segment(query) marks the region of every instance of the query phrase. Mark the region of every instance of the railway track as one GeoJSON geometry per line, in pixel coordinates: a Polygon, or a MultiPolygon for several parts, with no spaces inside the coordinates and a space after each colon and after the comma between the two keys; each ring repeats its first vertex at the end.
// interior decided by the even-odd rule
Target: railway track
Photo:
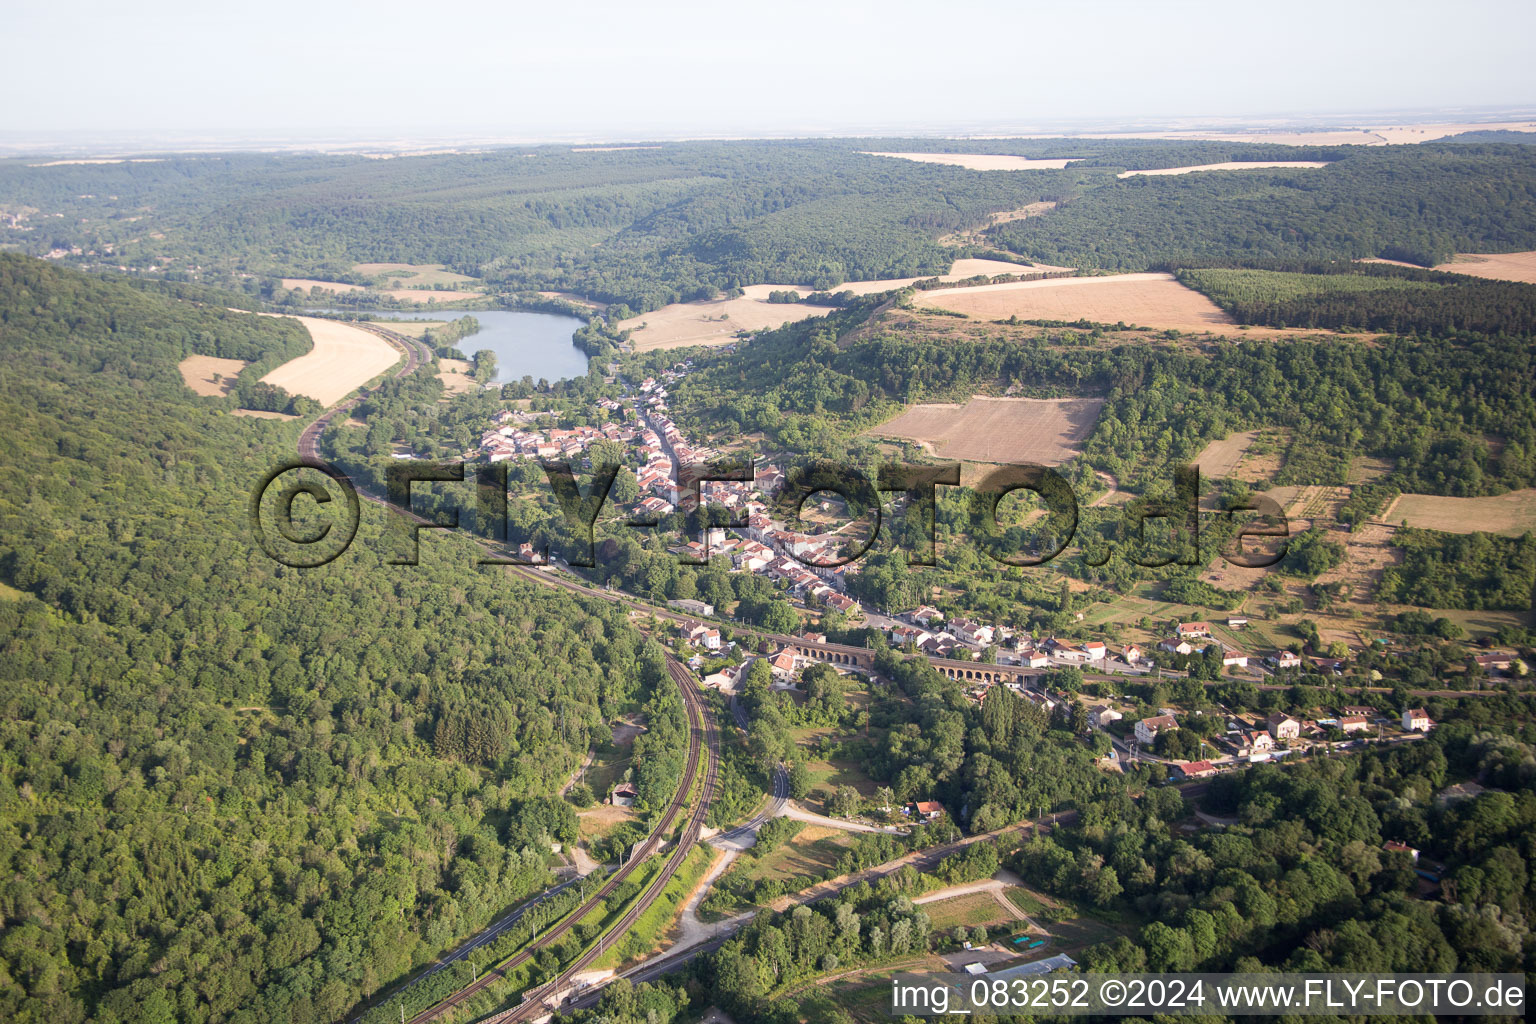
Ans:
{"type": "MultiPolygon", "coordinates": [[[[719,734],[713,718],[701,700],[689,670],[669,655],[666,669],[683,694],[690,721],[690,756],[686,776],[664,819],[647,842],[650,848],[646,853],[627,862],[620,872],[627,872],[653,851],[689,799],[701,755],[706,760],[702,788],[696,805],[659,875],[603,936],[553,978],[526,993],[519,1005],[481,1020],[481,1024],[509,1024],[542,1016],[557,1008],[559,992],[609,948],[609,937],[624,935],[659,896],[697,842],[718,783],[719,753],[719,734]]],[[[622,880],[617,872],[598,894],[581,909],[565,919],[565,931],[579,921],[587,908],[595,905],[622,880]]],[[[430,1010],[412,1019],[414,1023],[431,1020],[439,1013],[430,1010]]],[[[533,947],[513,959],[524,962],[533,955],[533,947]]],[[[559,937],[553,929],[540,941],[542,945],[559,937]]],[[[461,998],[468,998],[474,986],[461,991],[461,998]]],[[[517,965],[510,960],[504,969],[510,970],[517,965]]]]}
{"type": "MultiPolygon", "coordinates": [[[[660,874],[597,943],[551,979],[528,991],[520,1004],[491,1018],[501,1024],[544,1014],[543,1002],[556,994],[608,948],[609,937],[629,929],[657,898],[697,843],[718,785],[719,736],[715,721],[702,700],[689,670],[668,654],[667,672],[679,689],[689,721],[689,751],[684,773],[677,791],[654,830],[593,895],[518,954],[486,970],[475,981],[409,1019],[412,1024],[425,1024],[449,1012],[532,959],[535,953],[565,936],[580,920],[603,903],[644,862],[661,848],[692,796],[702,762],[705,770],[698,800],[660,874]]],[[[424,344],[378,326],[358,324],[401,350],[406,360],[390,375],[397,380],[431,363],[432,355],[424,344]]],[[[358,394],[331,407],[302,430],[297,446],[300,457],[320,460],[319,438],[336,417],[350,412],[363,398],[358,394]]],[[[363,489],[358,496],[424,523],[423,518],[363,489]]],[[[519,574],[546,584],[558,582],[531,568],[512,566],[519,574]]],[[[564,588],[612,601],[612,596],[592,588],[577,585],[564,588]]],[[[488,935],[482,935],[460,950],[477,948],[488,935]]]]}

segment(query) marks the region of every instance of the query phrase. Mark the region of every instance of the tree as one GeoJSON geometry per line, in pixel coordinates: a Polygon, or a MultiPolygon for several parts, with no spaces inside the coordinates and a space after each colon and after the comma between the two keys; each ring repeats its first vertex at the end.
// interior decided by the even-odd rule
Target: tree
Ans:
{"type": "Polygon", "coordinates": [[[862,802],[857,790],[850,786],[845,785],[838,788],[828,803],[829,813],[836,817],[851,817],[858,813],[862,802]]]}
{"type": "Polygon", "coordinates": [[[474,353],[471,375],[478,382],[483,384],[489,382],[494,378],[497,368],[497,358],[495,352],[489,349],[482,349],[474,353]]]}

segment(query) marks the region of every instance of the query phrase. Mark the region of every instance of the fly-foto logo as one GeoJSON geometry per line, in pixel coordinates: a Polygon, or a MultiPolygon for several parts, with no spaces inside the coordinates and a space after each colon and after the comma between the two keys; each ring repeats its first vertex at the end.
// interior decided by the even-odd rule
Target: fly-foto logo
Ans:
{"type": "MultiPolygon", "coordinates": [[[[857,468],[823,460],[790,467],[782,487],[765,505],[782,555],[814,569],[834,568],[863,558],[880,539],[887,501],[918,527],[900,533],[909,566],[937,565],[938,488],[960,485],[960,465],[886,464],[872,477],[857,468]],[[783,538],[802,538],[806,504],[816,495],[834,495],[852,520],[840,530],[811,536],[819,543],[801,544],[783,538]]],[[[1199,546],[1203,515],[1226,519],[1221,557],[1235,566],[1258,569],[1274,566],[1286,556],[1289,525],[1278,503],[1264,495],[1252,495],[1206,514],[1201,507],[1201,479],[1197,466],[1179,466],[1166,496],[1135,498],[1121,506],[1115,542],[1096,534],[1079,545],[1085,565],[1102,566],[1118,553],[1140,567],[1205,565],[1199,546]]],[[[1025,464],[998,466],[971,485],[966,538],[997,563],[1017,567],[1042,566],[1061,557],[1079,536],[1079,503],[1069,480],[1050,467],[1025,464]],[[1039,512],[1028,529],[999,523],[999,505],[1018,491],[1032,495],[1039,512]]],[[[356,537],[360,515],[358,491],[344,473],[327,463],[306,458],[274,468],[260,480],[249,505],[253,530],[260,548],[280,563],[299,568],[321,567],[345,552],[356,537]]],[[[504,462],[470,467],[461,462],[431,463],[412,460],[388,466],[385,475],[386,502],[408,515],[393,517],[390,565],[418,564],[421,530],[460,530],[467,510],[477,537],[502,545],[511,542],[508,464],[504,462]],[[428,484],[466,484],[473,468],[474,496],[460,491],[457,502],[436,500],[428,507],[416,503],[428,484]]],[[[706,497],[705,483],[752,486],[756,478],[751,462],[726,460],[681,466],[677,477],[678,508],[668,517],[637,512],[615,522],[630,529],[678,528],[687,540],[702,535],[701,556],[680,555],[685,564],[707,564],[711,530],[748,530],[749,518],[706,497]]],[[[563,561],[576,568],[597,566],[597,527],[622,464],[594,463],[584,486],[570,462],[540,459],[545,484],[559,511],[556,529],[564,538],[563,561]]],[[[536,565],[549,561],[546,549],[531,557],[486,556],[480,564],[536,565]]]]}

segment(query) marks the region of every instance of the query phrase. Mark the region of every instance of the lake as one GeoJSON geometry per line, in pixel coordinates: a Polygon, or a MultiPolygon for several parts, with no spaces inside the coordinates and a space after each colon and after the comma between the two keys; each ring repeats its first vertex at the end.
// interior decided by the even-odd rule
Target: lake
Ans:
{"type": "Polygon", "coordinates": [[[457,341],[456,346],[468,356],[486,348],[495,353],[497,361],[496,383],[505,383],[531,376],[535,382],[542,378],[552,382],[567,378],[586,376],[589,357],[572,343],[573,334],[585,324],[578,318],[553,314],[518,311],[482,311],[322,310],[317,312],[342,312],[366,318],[444,322],[472,314],[481,324],[480,332],[457,341]]]}

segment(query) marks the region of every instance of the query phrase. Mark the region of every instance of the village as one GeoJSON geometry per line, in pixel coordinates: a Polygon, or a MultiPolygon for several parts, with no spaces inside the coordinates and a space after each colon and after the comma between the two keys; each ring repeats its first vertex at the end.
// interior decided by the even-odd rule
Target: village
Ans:
{"type": "MultiPolygon", "coordinates": [[[[955,661],[1032,671],[971,680],[967,693],[980,704],[994,685],[1004,686],[1053,714],[1077,696],[1049,683],[1062,668],[1104,680],[1184,679],[1192,659],[1219,657],[1221,678],[1253,683],[1299,680],[1301,673],[1340,677],[1348,660],[1279,649],[1256,654],[1231,642],[1250,622],[1235,614],[1220,624],[1191,620],[1170,624],[1167,636],[1148,644],[1044,637],[965,617],[948,618],[937,608],[926,604],[891,616],[864,607],[847,593],[847,580],[859,571],[856,560],[833,564],[845,539],[839,529],[811,535],[786,529],[771,517],[772,501],[786,480],[782,468],[761,461],[751,482],[703,481],[697,494],[704,504],[727,510],[735,526],[709,528],[706,539],[680,542],[670,550],[695,564],[724,557],[733,571],[763,575],[806,612],[831,611],[882,634],[890,647],[925,657],[953,678],[955,661]]],[[[1422,737],[1435,725],[1422,707],[1391,713],[1365,705],[1340,706],[1304,718],[1273,711],[1265,717],[1222,710],[1220,724],[1181,734],[1179,707],[1160,707],[1147,714],[1122,701],[1100,697],[1089,712],[1090,727],[1109,739],[1104,765],[1118,771],[1124,761],[1160,763],[1177,779],[1203,778],[1237,766],[1354,745],[1365,739],[1400,741],[1422,737]]],[[[594,442],[605,440],[630,447],[638,495],[626,508],[631,515],[653,521],[692,504],[694,496],[679,480],[679,468],[720,458],[721,451],[689,441],[667,413],[668,387],[693,370],[689,359],[639,383],[623,400],[603,399],[599,405],[611,418],[597,426],[536,429],[505,409],[482,437],[479,455],[491,463],[514,459],[580,459],[594,442]]],[[[673,607],[696,617],[679,623],[680,640],[692,651],[689,662],[696,671],[715,661],[702,682],[728,694],[737,694],[753,659],[767,658],[775,690],[796,692],[801,673],[818,659],[786,645],[758,654],[725,637],[730,627],[709,624],[717,609],[703,601],[671,601],[673,607]]],[[[1496,653],[1473,656],[1477,666],[1488,673],[1509,670],[1513,655],[1496,653]]],[[[801,629],[802,646],[826,645],[826,635],[801,629]]],[[[532,562],[540,558],[526,542],[519,554],[532,562]]]]}

